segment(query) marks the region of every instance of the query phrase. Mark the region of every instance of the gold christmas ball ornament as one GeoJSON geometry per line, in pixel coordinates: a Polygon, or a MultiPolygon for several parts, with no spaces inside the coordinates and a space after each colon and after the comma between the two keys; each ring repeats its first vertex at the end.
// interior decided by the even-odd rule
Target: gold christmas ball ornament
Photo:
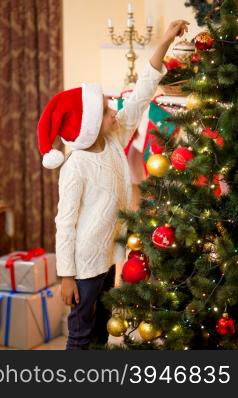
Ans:
{"type": "Polygon", "coordinates": [[[188,110],[195,110],[201,107],[202,103],[202,101],[199,95],[195,94],[196,93],[191,93],[187,98],[186,102],[186,106],[188,110]]]}
{"type": "Polygon", "coordinates": [[[149,341],[155,338],[157,338],[161,336],[162,334],[162,330],[158,329],[154,329],[156,328],[149,322],[143,321],[139,324],[138,331],[141,337],[144,341],[149,341]]]}
{"type": "Polygon", "coordinates": [[[192,55],[195,51],[195,45],[192,43],[185,39],[176,43],[172,51],[173,54],[175,58],[181,62],[183,62],[185,63],[189,61],[192,55]]]}
{"type": "Polygon", "coordinates": [[[122,318],[118,315],[113,315],[109,320],[107,323],[107,330],[109,334],[115,337],[118,337],[124,334],[128,328],[128,321],[122,318]]]}
{"type": "Polygon", "coordinates": [[[153,154],[155,155],[151,155],[148,160],[146,165],[149,174],[158,177],[163,177],[167,172],[170,166],[170,162],[167,156],[159,154],[153,154]]]}
{"type": "Polygon", "coordinates": [[[140,239],[140,235],[136,233],[129,235],[129,237],[127,243],[127,247],[134,251],[142,250],[143,245],[141,240],[140,239]]]}

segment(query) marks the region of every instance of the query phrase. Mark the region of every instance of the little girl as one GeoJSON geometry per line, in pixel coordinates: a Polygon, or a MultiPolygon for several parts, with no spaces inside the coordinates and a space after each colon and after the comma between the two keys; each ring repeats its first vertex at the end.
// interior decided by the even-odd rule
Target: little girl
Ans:
{"type": "MultiPolygon", "coordinates": [[[[43,156],[43,165],[51,169],[59,166],[64,162],[60,170],[58,212],[55,219],[56,227],[56,255],[57,275],[62,277],[61,292],[65,304],[71,306],[68,322],[69,334],[66,349],[88,349],[95,328],[96,314],[96,304],[113,274],[112,265],[125,261],[125,250],[114,240],[120,235],[126,234],[126,225],[117,218],[118,209],[131,209],[131,184],[128,163],[123,149],[127,144],[140,122],[143,113],[156,91],[159,82],[166,72],[163,60],[168,48],[177,36],[182,36],[187,29],[188,21],[178,20],[170,25],[154,54],[140,75],[133,91],[125,101],[121,110],[117,112],[109,108],[107,99],[103,94],[98,84],[83,83],[81,87],[60,93],[51,99],[45,108],[38,123],[38,140],[40,152],[43,156]],[[73,150],[65,162],[62,152],[51,148],[57,135],[73,150]]],[[[105,335],[106,326],[104,321],[102,333],[105,335]]]]}

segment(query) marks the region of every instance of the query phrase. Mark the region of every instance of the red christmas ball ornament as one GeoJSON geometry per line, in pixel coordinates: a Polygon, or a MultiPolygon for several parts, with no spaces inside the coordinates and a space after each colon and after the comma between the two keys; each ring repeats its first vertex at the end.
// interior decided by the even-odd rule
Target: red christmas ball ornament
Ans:
{"type": "Polygon", "coordinates": [[[223,147],[224,145],[224,141],[223,137],[219,136],[215,139],[215,142],[218,146],[223,147]]]}
{"type": "Polygon", "coordinates": [[[204,128],[202,131],[202,136],[206,137],[207,138],[213,139],[216,144],[222,147],[224,146],[224,140],[222,136],[220,135],[218,131],[213,130],[209,128],[204,128]]]}
{"type": "Polygon", "coordinates": [[[124,281],[130,284],[136,284],[140,282],[141,281],[146,280],[148,279],[150,275],[150,271],[145,261],[142,261],[138,258],[134,256],[126,262],[125,263],[122,270],[122,277],[124,281]]]}
{"type": "Polygon", "coordinates": [[[232,318],[231,319],[227,313],[224,313],[221,318],[217,321],[216,328],[217,333],[222,336],[230,336],[235,334],[236,330],[236,326],[234,321],[232,318]]]}
{"type": "Polygon", "coordinates": [[[199,176],[195,181],[194,183],[196,183],[194,184],[200,187],[206,186],[208,183],[208,178],[204,176],[199,176]]]}
{"type": "Polygon", "coordinates": [[[188,148],[184,147],[179,147],[173,152],[171,158],[171,162],[174,168],[177,170],[181,171],[185,171],[186,170],[188,166],[188,162],[193,159],[193,153],[188,148]]]}
{"type": "Polygon", "coordinates": [[[201,57],[199,53],[198,52],[194,53],[191,57],[191,63],[193,64],[197,64],[201,62],[201,57]]]}
{"type": "Polygon", "coordinates": [[[131,258],[136,258],[144,262],[146,265],[147,267],[149,264],[149,260],[147,256],[141,251],[137,250],[139,251],[133,251],[133,250],[129,252],[128,256],[128,260],[133,259],[131,258]]]}
{"type": "Polygon", "coordinates": [[[164,63],[168,71],[179,69],[183,69],[184,65],[180,61],[175,58],[167,58],[164,63]]]}
{"type": "Polygon", "coordinates": [[[153,233],[152,236],[152,241],[155,246],[161,249],[166,249],[171,248],[175,241],[175,234],[173,229],[169,226],[163,226],[161,227],[157,227],[153,233]]]}
{"type": "Polygon", "coordinates": [[[213,47],[214,43],[214,39],[213,38],[210,34],[211,33],[206,32],[202,32],[198,34],[195,39],[195,47],[199,50],[200,50],[204,51],[209,50],[213,47]]]}

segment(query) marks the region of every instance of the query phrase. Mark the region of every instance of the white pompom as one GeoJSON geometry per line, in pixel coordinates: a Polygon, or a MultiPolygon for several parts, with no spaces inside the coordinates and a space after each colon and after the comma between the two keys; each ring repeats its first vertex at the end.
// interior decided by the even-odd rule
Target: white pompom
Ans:
{"type": "Polygon", "coordinates": [[[64,154],[60,151],[56,149],[51,149],[50,151],[43,156],[43,159],[42,163],[45,168],[52,169],[59,167],[64,161],[64,154]]]}

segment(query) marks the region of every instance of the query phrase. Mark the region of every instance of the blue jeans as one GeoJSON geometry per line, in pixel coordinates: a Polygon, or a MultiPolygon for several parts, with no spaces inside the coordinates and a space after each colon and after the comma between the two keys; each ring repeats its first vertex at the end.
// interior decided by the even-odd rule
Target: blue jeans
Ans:
{"type": "Polygon", "coordinates": [[[115,265],[112,265],[108,272],[100,274],[95,277],[84,279],[80,279],[76,280],[77,286],[79,291],[80,301],[77,305],[73,299],[75,306],[71,311],[68,317],[68,329],[69,333],[66,346],[66,350],[85,350],[89,348],[89,345],[94,339],[97,344],[106,344],[108,337],[108,333],[106,327],[107,322],[111,315],[111,312],[105,308],[101,301],[101,297],[104,292],[107,291],[114,286],[115,272],[115,265]]]}

